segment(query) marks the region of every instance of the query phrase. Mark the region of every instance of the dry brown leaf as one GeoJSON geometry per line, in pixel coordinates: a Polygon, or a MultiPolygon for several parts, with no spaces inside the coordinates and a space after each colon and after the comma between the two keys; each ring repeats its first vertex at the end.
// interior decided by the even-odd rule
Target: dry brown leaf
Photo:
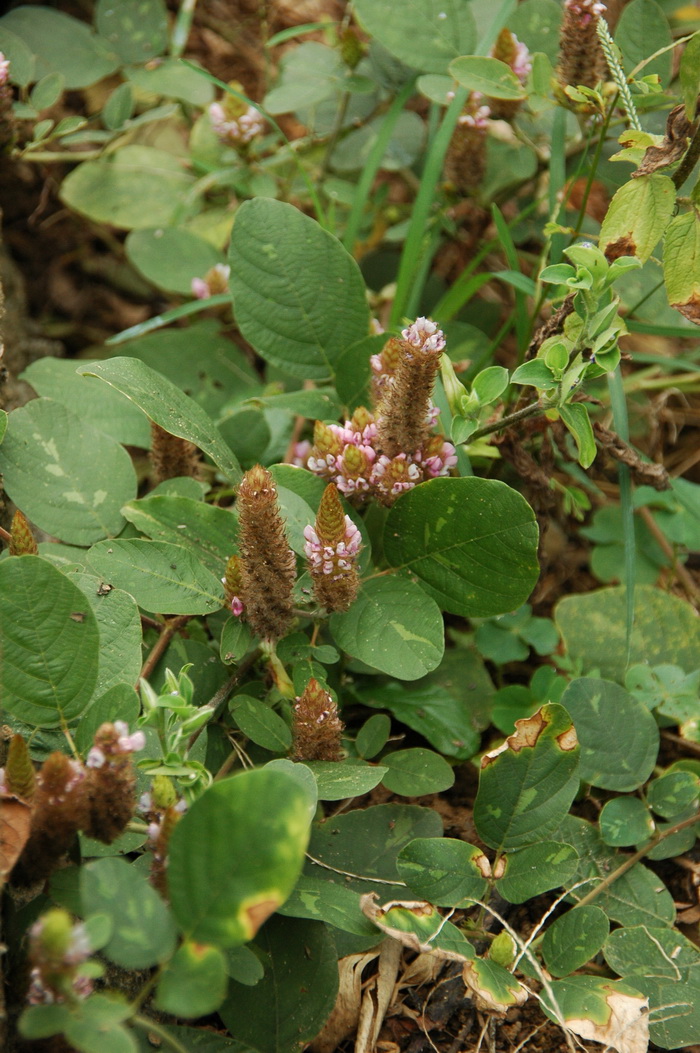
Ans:
{"type": "Polygon", "coordinates": [[[566,1028],[585,1040],[598,1042],[620,1053],[647,1053],[649,1042],[648,999],[615,991],[607,996],[606,1000],[611,1010],[611,1016],[607,1024],[601,1025],[586,1019],[565,1019],[566,1028]]]}
{"type": "Polygon", "coordinates": [[[402,952],[402,946],[395,940],[385,940],[380,947],[378,970],[377,976],[366,989],[363,996],[359,1019],[355,1053],[375,1053],[378,1036],[386,1015],[392,1003],[395,989],[402,952]]]}
{"type": "Polygon", "coordinates": [[[32,809],[28,804],[14,795],[8,794],[0,794],[0,886],[4,882],[16,863],[28,839],[30,831],[32,809]]]}
{"type": "Polygon", "coordinates": [[[339,960],[339,989],[334,1008],[322,1030],[309,1047],[312,1053],[332,1053],[340,1044],[345,1039],[357,1029],[362,999],[362,974],[367,965],[379,956],[379,949],[368,952],[348,956],[339,960]]]}

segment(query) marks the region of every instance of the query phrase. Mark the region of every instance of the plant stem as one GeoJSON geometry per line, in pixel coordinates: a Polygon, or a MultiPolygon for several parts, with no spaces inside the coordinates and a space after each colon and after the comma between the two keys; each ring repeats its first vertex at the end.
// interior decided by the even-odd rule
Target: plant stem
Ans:
{"type": "Polygon", "coordinates": [[[484,436],[504,429],[523,420],[543,412],[548,406],[540,400],[535,403],[531,404],[504,417],[499,420],[483,426],[469,436],[468,444],[484,436]]]}
{"type": "Polygon", "coordinates": [[[675,188],[679,190],[690,175],[700,157],[700,122],[696,129],[688,149],[672,178],[675,188]]]}
{"type": "Polygon", "coordinates": [[[669,837],[692,825],[700,820],[700,811],[692,816],[657,834],[647,844],[632,855],[626,858],[622,864],[609,874],[589,893],[577,902],[576,906],[586,905],[594,901],[602,892],[607,890],[613,883],[637,863],[644,858],[648,852],[669,837]]]}
{"type": "MultiPolygon", "coordinates": [[[[167,648],[174,635],[189,621],[191,616],[187,615],[180,615],[167,622],[160,635],[150,652],[143,665],[140,673],[139,680],[144,679],[148,679],[160,659],[167,648]]],[[[138,690],[138,682],[136,686],[138,690]]]]}

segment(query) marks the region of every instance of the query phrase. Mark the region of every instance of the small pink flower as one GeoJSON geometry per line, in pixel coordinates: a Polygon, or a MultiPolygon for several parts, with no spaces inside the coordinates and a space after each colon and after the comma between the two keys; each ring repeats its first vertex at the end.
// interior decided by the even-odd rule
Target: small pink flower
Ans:
{"type": "Polygon", "coordinates": [[[191,290],[196,299],[207,299],[214,295],[228,291],[228,281],[230,274],[230,266],[219,263],[211,268],[203,278],[199,277],[193,278],[191,282],[191,290]]]}
{"type": "Polygon", "coordinates": [[[98,747],[93,746],[89,751],[86,760],[86,766],[89,768],[100,768],[106,763],[106,757],[104,752],[98,747]]]}
{"type": "Polygon", "coordinates": [[[241,599],[236,595],[234,595],[231,600],[231,604],[230,605],[232,613],[235,617],[240,617],[243,613],[245,608],[243,603],[241,599]]]}
{"type": "Polygon", "coordinates": [[[402,331],[402,338],[414,347],[424,351],[437,353],[442,352],[446,344],[444,334],[433,321],[424,317],[418,317],[414,323],[402,331]]]}
{"type": "Polygon", "coordinates": [[[6,85],[9,80],[9,74],[10,64],[9,60],[5,58],[4,54],[0,51],[0,87],[6,85]]]}

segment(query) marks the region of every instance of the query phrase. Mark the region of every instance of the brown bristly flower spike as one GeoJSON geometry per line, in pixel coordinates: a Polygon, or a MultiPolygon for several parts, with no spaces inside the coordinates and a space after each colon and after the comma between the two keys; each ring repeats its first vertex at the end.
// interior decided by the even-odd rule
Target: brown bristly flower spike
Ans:
{"type": "Polygon", "coordinates": [[[606,10],[605,5],[597,0],[566,0],[564,7],[564,15],[560,35],[560,55],[556,70],[557,94],[561,101],[570,107],[574,105],[563,90],[568,86],[583,86],[592,88],[607,75],[607,66],[597,33],[597,21],[606,10]]]}
{"type": "Polygon", "coordinates": [[[5,783],[9,792],[29,803],[33,800],[35,794],[37,782],[36,775],[26,742],[21,735],[15,733],[10,740],[5,768],[5,783]]]}
{"type": "Polygon", "coordinates": [[[315,678],[311,678],[302,694],[297,700],[293,710],[293,740],[291,757],[296,760],[313,760],[336,761],[342,759],[341,736],[344,726],[338,716],[337,707],[330,694],[315,678]]]}
{"type": "Polygon", "coordinates": [[[276,487],[270,472],[259,464],[245,473],[238,492],[239,538],[241,581],[240,599],[243,604],[246,616],[254,632],[264,639],[275,640],[285,635],[293,618],[292,593],[296,575],[296,560],[287,540],[283,521],[278,508],[276,487]]]}
{"type": "Polygon", "coordinates": [[[11,556],[34,555],[38,553],[38,547],[30,527],[27,519],[19,509],[15,511],[10,528],[10,536],[9,553],[11,556]]]}
{"type": "Polygon", "coordinates": [[[400,454],[412,455],[426,444],[432,423],[429,416],[431,395],[439,368],[440,356],[445,344],[444,336],[435,323],[420,317],[415,323],[403,331],[399,356],[392,382],[385,389],[375,413],[378,433],[377,447],[382,454],[391,459],[400,454]]]}
{"type": "Polygon", "coordinates": [[[331,482],[323,493],[314,527],[308,526],[304,530],[305,546],[316,599],[329,612],[343,612],[349,609],[356,597],[359,585],[356,561],[361,544],[360,530],[344,512],[337,487],[331,482]]]}
{"type": "Polygon", "coordinates": [[[150,456],[155,480],[159,483],[172,478],[184,476],[192,477],[196,475],[199,462],[197,448],[188,440],[172,435],[153,421],[151,424],[151,436],[152,442],[150,456]]]}
{"type": "Polygon", "coordinates": [[[82,829],[88,836],[107,844],[111,843],[124,831],[136,808],[135,790],[136,780],[131,754],[135,750],[143,748],[144,738],[142,731],[129,736],[127,726],[122,722],[101,724],[94,736],[94,744],[89,753],[86,761],[85,792],[88,813],[82,829]]]}
{"type": "Polygon", "coordinates": [[[13,871],[13,881],[19,885],[25,885],[47,877],[51,871],[71,845],[79,829],[83,829],[87,813],[84,788],[85,774],[81,764],[71,760],[63,753],[57,751],[47,756],[37,777],[37,786],[32,803],[33,807],[30,836],[13,871]]]}

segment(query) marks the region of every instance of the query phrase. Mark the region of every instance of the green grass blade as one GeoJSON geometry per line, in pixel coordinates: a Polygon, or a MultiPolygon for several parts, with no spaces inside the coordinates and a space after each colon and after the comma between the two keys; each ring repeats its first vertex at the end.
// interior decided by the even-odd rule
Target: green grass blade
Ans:
{"type": "MultiPolygon", "coordinates": [[[[634,600],[636,565],[636,543],[631,478],[628,466],[618,462],[618,474],[622,515],[626,593],[626,638],[628,665],[631,646],[631,637],[634,621],[634,600]]],[[[625,442],[629,442],[629,428],[626,401],[619,363],[614,372],[608,374],[608,381],[614,427],[620,437],[625,442]]]]}
{"type": "Polygon", "coordinates": [[[120,332],[107,339],[105,343],[110,346],[117,345],[146,334],[169,324],[181,318],[218,306],[231,303],[230,293],[221,293],[205,299],[190,301],[120,332]]]}

